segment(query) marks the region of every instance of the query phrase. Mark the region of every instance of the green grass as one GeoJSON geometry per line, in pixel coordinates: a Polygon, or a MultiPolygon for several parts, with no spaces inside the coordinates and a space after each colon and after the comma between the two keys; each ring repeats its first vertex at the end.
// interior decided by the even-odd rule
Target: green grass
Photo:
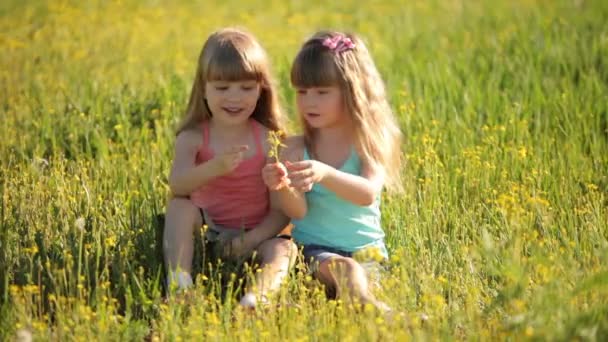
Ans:
{"type": "Polygon", "coordinates": [[[230,1],[162,5],[157,2],[1,2],[0,7],[0,338],[30,333],[39,339],[161,339],[274,340],[531,339],[604,340],[608,338],[608,27],[608,4],[603,1],[373,1],[368,4],[351,1],[336,2],[230,1]],[[295,120],[289,66],[301,42],[317,29],[330,27],[355,31],[364,37],[387,84],[392,103],[406,138],[403,149],[408,161],[403,171],[406,193],[384,198],[382,214],[392,261],[377,294],[409,318],[399,315],[390,321],[367,310],[358,313],[338,302],[325,300],[321,289],[297,268],[282,291],[279,302],[299,304],[280,308],[261,315],[245,316],[233,310],[239,282],[222,291],[227,275],[216,272],[200,282],[191,305],[162,302],[162,262],[157,245],[158,216],[164,212],[168,190],[167,182],[176,125],[184,111],[198,53],[209,32],[227,24],[244,26],[257,35],[270,54],[285,107],[295,120]]]}

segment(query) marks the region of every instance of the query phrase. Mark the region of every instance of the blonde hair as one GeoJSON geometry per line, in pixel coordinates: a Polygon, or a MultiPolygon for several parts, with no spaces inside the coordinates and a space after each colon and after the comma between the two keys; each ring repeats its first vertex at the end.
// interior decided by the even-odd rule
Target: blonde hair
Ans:
{"type": "Polygon", "coordinates": [[[209,110],[205,98],[205,86],[208,81],[231,81],[254,80],[260,84],[261,90],[259,98],[251,117],[269,129],[274,131],[283,130],[283,117],[273,79],[270,72],[268,58],[264,50],[253,35],[245,31],[234,28],[224,28],[211,34],[205,43],[199,56],[197,68],[185,116],[179,125],[178,134],[184,130],[197,127],[200,123],[211,118],[212,114],[209,110]]]}
{"type": "MultiPolygon", "coordinates": [[[[362,40],[354,34],[348,34],[332,31],[319,31],[305,42],[295,58],[291,71],[291,81],[294,86],[300,88],[331,86],[338,86],[341,90],[346,110],[353,122],[355,144],[362,159],[368,162],[369,166],[376,170],[384,173],[387,190],[402,191],[401,174],[402,159],[400,150],[402,135],[386,97],[384,84],[370,54],[362,40]],[[350,38],[355,47],[341,51],[324,46],[326,39],[336,39],[336,37],[350,38]]],[[[314,132],[305,120],[301,119],[304,130],[305,143],[310,147],[314,132]]]]}

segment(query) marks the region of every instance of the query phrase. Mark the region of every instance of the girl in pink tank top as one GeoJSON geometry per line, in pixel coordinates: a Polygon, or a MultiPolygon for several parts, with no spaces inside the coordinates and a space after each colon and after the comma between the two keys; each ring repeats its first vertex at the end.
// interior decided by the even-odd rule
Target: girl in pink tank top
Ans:
{"type": "Polygon", "coordinates": [[[245,259],[256,249],[262,271],[255,273],[257,289],[247,288],[240,304],[253,307],[261,299],[266,299],[277,290],[292,264],[297,250],[291,239],[276,236],[287,226],[289,220],[274,204],[260,174],[266,162],[268,132],[282,130],[282,116],[270,74],[266,54],[252,34],[229,27],[213,33],[204,45],[200,57],[185,117],[179,128],[175,144],[175,155],[169,179],[169,183],[173,196],[168,204],[165,221],[163,247],[168,274],[167,282],[170,288],[187,289],[192,283],[191,271],[193,254],[194,231],[204,224],[208,226],[204,239],[223,258],[245,259]]]}
{"type": "MultiPolygon", "coordinates": [[[[249,120],[255,143],[255,154],[244,160],[230,173],[213,179],[190,194],[190,198],[194,205],[202,209],[212,219],[214,224],[228,228],[237,229],[242,228],[247,230],[256,227],[266,216],[269,210],[269,197],[268,190],[261,177],[261,170],[266,162],[261,132],[263,128],[256,120],[249,120]]],[[[208,162],[216,155],[209,147],[209,123],[204,121],[201,125],[203,142],[196,155],[196,166],[208,162]]]]}

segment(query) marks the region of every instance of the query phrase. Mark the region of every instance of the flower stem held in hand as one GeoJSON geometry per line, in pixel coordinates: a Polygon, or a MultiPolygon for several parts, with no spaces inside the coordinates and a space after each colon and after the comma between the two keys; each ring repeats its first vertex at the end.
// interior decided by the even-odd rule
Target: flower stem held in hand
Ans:
{"type": "Polygon", "coordinates": [[[282,140],[285,134],[281,131],[280,130],[276,131],[270,131],[268,135],[268,143],[270,144],[270,148],[268,153],[268,157],[273,158],[274,158],[276,163],[280,162],[279,157],[279,148],[281,147],[285,147],[287,146],[282,143],[282,140]]]}
{"type": "MultiPolygon", "coordinates": [[[[270,145],[270,148],[268,154],[268,158],[274,158],[275,163],[281,165],[286,173],[286,169],[281,162],[279,156],[279,149],[287,145],[283,144],[283,140],[285,133],[280,130],[276,131],[270,131],[268,135],[268,139],[267,140],[270,145]]],[[[287,186],[288,191],[292,192],[294,190],[289,186],[287,186]]]]}

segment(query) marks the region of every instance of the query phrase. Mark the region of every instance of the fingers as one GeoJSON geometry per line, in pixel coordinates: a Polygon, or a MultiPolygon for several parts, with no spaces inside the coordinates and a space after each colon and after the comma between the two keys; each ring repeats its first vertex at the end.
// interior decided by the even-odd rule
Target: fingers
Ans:
{"type": "Polygon", "coordinates": [[[297,171],[293,171],[289,173],[289,178],[293,181],[305,178],[313,177],[314,173],[312,169],[305,169],[303,170],[297,171]]]}
{"type": "Polygon", "coordinates": [[[306,178],[295,181],[291,180],[291,186],[296,189],[302,192],[307,192],[311,190],[314,184],[314,181],[310,178],[306,178]]]}
{"type": "Polygon", "coordinates": [[[312,168],[312,163],[309,159],[304,161],[292,162],[287,161],[285,164],[286,167],[289,172],[298,171],[306,169],[312,168]]]}
{"type": "Polygon", "coordinates": [[[286,186],[289,186],[291,182],[289,178],[287,178],[287,172],[284,166],[280,163],[272,163],[265,166],[262,171],[262,177],[266,185],[269,189],[274,191],[279,190],[286,186]]]}
{"type": "Polygon", "coordinates": [[[271,177],[279,177],[279,178],[288,176],[287,175],[287,171],[283,165],[279,163],[275,163],[271,164],[267,164],[263,169],[262,172],[264,176],[271,177]]]}
{"type": "Polygon", "coordinates": [[[280,176],[286,176],[287,174],[287,170],[283,164],[281,163],[271,163],[265,165],[262,171],[264,173],[272,174],[276,174],[280,176]]]}
{"type": "Polygon", "coordinates": [[[286,177],[277,177],[275,178],[269,179],[265,181],[265,183],[270,190],[275,191],[280,190],[285,187],[287,187],[291,185],[291,181],[286,177]]]}
{"type": "Polygon", "coordinates": [[[314,185],[314,183],[309,183],[311,184],[297,188],[297,190],[303,193],[311,191],[314,185]]]}
{"type": "Polygon", "coordinates": [[[227,160],[229,167],[230,170],[232,170],[238,166],[243,159],[244,157],[241,151],[240,153],[226,155],[227,160]]]}
{"type": "Polygon", "coordinates": [[[236,145],[229,147],[225,152],[224,150],[224,154],[230,154],[241,153],[246,152],[249,148],[249,146],[247,145],[236,145]]]}
{"type": "Polygon", "coordinates": [[[286,187],[290,187],[291,186],[291,182],[288,177],[283,177],[279,179],[278,178],[277,185],[274,189],[275,190],[280,190],[286,187]]]}
{"type": "Polygon", "coordinates": [[[305,193],[311,191],[314,185],[315,184],[311,182],[309,183],[301,183],[297,185],[293,185],[292,183],[292,188],[293,188],[302,193],[305,193]]]}
{"type": "Polygon", "coordinates": [[[245,154],[244,152],[249,149],[248,145],[234,145],[225,150],[222,154],[218,157],[222,159],[225,166],[226,171],[232,171],[241,163],[244,158],[245,154]]]}
{"type": "Polygon", "coordinates": [[[312,161],[308,160],[303,161],[293,162],[286,161],[285,165],[288,171],[288,177],[291,182],[290,186],[301,192],[307,192],[311,191],[315,183],[314,178],[315,173],[314,173],[312,161]]]}
{"type": "Polygon", "coordinates": [[[265,183],[270,190],[279,190],[287,186],[292,187],[301,192],[306,192],[311,191],[314,184],[314,171],[312,168],[312,163],[309,161],[292,162],[286,161],[285,164],[280,163],[272,163],[265,166],[263,170],[263,178],[265,183]]]}
{"type": "Polygon", "coordinates": [[[274,191],[279,190],[283,187],[283,183],[282,179],[274,177],[272,178],[264,178],[264,183],[269,190],[274,191]]]}
{"type": "Polygon", "coordinates": [[[279,171],[279,175],[284,176],[286,176],[288,173],[288,171],[284,164],[279,162],[280,163],[275,163],[278,165],[279,171]]]}
{"type": "Polygon", "coordinates": [[[309,178],[314,175],[314,171],[311,166],[311,162],[305,161],[303,162],[291,163],[287,162],[286,165],[288,172],[288,177],[293,181],[291,182],[302,180],[300,179],[309,178]]]}

